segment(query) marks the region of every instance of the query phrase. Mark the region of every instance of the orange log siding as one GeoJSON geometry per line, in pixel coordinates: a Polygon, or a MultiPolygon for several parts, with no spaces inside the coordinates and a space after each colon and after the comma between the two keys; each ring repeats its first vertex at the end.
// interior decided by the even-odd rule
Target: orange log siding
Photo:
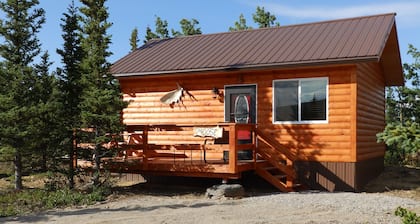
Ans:
{"type": "MultiPolygon", "coordinates": [[[[340,162],[355,162],[361,159],[376,157],[383,154],[383,146],[375,143],[374,135],[383,127],[384,100],[383,89],[383,80],[379,74],[379,68],[373,64],[364,64],[360,65],[349,65],[322,67],[314,67],[302,69],[290,69],[241,72],[239,71],[176,75],[164,77],[136,77],[120,78],[120,82],[124,99],[130,102],[128,107],[123,111],[123,122],[128,125],[143,124],[172,124],[195,125],[215,124],[224,121],[224,102],[214,97],[211,91],[214,87],[223,90],[226,85],[247,84],[257,85],[257,118],[258,128],[276,138],[281,143],[298,153],[300,160],[307,161],[340,162]],[[272,124],[272,88],[273,80],[304,78],[313,78],[316,77],[328,77],[329,81],[328,92],[328,124],[272,124]],[[160,98],[169,91],[176,89],[176,83],[181,84],[194,98],[185,95],[183,103],[175,104],[173,108],[160,102],[160,98]],[[370,78],[368,74],[373,72],[378,75],[370,78]],[[378,102],[372,105],[372,99],[378,102]],[[356,100],[358,109],[356,114],[356,100]],[[378,117],[371,116],[378,113],[378,117]]],[[[156,144],[203,144],[203,138],[194,137],[191,129],[168,133],[163,130],[157,135],[149,135],[149,142],[156,144]]]]}
{"type": "Polygon", "coordinates": [[[298,70],[289,70],[273,72],[268,78],[260,78],[268,81],[258,82],[258,128],[270,134],[292,150],[298,153],[300,160],[307,161],[324,161],[347,162],[353,161],[352,155],[351,130],[351,121],[352,123],[350,97],[351,93],[350,82],[350,76],[355,66],[338,67],[298,70]],[[272,119],[272,80],[306,78],[314,78],[317,77],[329,77],[328,98],[329,116],[328,118],[329,122],[325,124],[273,124],[272,119]]]}
{"type": "Polygon", "coordinates": [[[364,63],[357,66],[357,124],[357,161],[365,160],[379,157],[383,157],[385,149],[384,144],[376,143],[376,134],[384,130],[385,124],[385,82],[380,68],[377,64],[371,63],[364,63]]]}

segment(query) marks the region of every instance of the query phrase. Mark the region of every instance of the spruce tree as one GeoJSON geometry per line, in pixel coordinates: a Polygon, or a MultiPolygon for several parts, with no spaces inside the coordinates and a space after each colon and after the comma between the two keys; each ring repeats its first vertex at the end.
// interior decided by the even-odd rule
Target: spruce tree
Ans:
{"type": "Polygon", "coordinates": [[[414,60],[412,64],[403,63],[405,84],[406,85],[397,87],[387,87],[386,112],[386,120],[387,124],[384,131],[377,134],[378,142],[384,142],[387,146],[387,153],[385,158],[387,163],[394,163],[406,165],[419,166],[418,159],[420,152],[420,51],[412,45],[410,43],[408,53],[414,60]]]}
{"type": "Polygon", "coordinates": [[[159,39],[162,39],[169,38],[168,23],[166,20],[162,20],[161,18],[157,16],[155,22],[155,32],[158,36],[159,39]]]}
{"type": "Polygon", "coordinates": [[[93,183],[95,187],[100,184],[99,180],[101,159],[107,150],[102,145],[112,140],[110,134],[114,133],[118,133],[122,130],[122,126],[120,122],[120,113],[125,104],[120,96],[119,85],[117,81],[109,72],[110,64],[107,58],[112,54],[108,50],[111,40],[111,36],[106,33],[111,24],[108,20],[108,13],[105,4],[106,0],[80,0],[84,6],[80,8],[81,13],[83,37],[81,42],[84,53],[82,64],[83,71],[82,78],[83,90],[81,106],[81,116],[82,126],[92,128],[94,135],[92,141],[95,145],[93,152],[94,164],[94,172],[93,183]]]}
{"type": "Polygon", "coordinates": [[[60,93],[59,100],[61,106],[60,115],[61,120],[60,120],[63,132],[61,136],[62,140],[61,144],[67,153],[69,160],[69,168],[67,174],[70,188],[74,188],[74,182],[75,168],[73,162],[73,160],[76,155],[73,143],[77,140],[74,135],[75,130],[81,126],[81,113],[80,106],[83,89],[81,82],[82,73],[81,68],[81,61],[83,57],[83,51],[81,47],[80,25],[78,18],[78,10],[75,5],[73,0],[67,9],[67,13],[63,13],[63,16],[61,26],[63,32],[62,37],[64,42],[62,48],[63,49],[57,49],[57,53],[61,56],[61,60],[63,67],[58,69],[60,93]]]}
{"type": "Polygon", "coordinates": [[[29,155],[33,148],[31,136],[38,131],[36,130],[39,95],[36,91],[37,76],[33,64],[34,58],[39,55],[41,48],[37,35],[42,25],[45,21],[45,14],[44,10],[40,8],[35,8],[39,5],[39,0],[8,0],[4,2],[0,2],[0,9],[5,16],[5,20],[0,20],[0,35],[4,40],[0,45],[0,55],[3,61],[1,75],[6,84],[7,88],[1,88],[0,97],[0,141],[1,151],[12,153],[14,158],[15,174],[15,189],[22,189],[22,156],[29,155]]]}
{"type": "Polygon", "coordinates": [[[153,32],[151,28],[148,26],[147,25],[146,32],[144,43],[146,43],[150,40],[155,39],[163,39],[168,38],[170,37],[168,29],[168,23],[166,20],[162,20],[159,16],[154,16],[156,17],[155,22],[155,32],[153,32]]]}
{"type": "Polygon", "coordinates": [[[265,11],[264,7],[260,7],[258,6],[255,13],[253,14],[253,18],[254,22],[258,24],[259,28],[264,28],[273,26],[274,25],[279,26],[281,25],[277,22],[276,21],[276,16],[270,13],[265,11]]]}
{"type": "Polygon", "coordinates": [[[252,29],[252,27],[251,27],[246,24],[246,20],[243,14],[240,14],[239,19],[239,20],[235,22],[235,26],[233,27],[229,27],[229,31],[234,32],[232,31],[236,31],[247,30],[252,29]]]}
{"type": "Polygon", "coordinates": [[[138,41],[139,43],[138,35],[138,31],[137,27],[132,30],[131,35],[129,40],[131,49],[129,50],[131,51],[135,51],[138,47],[138,41]]]}
{"type": "Polygon", "coordinates": [[[201,29],[202,28],[196,27],[199,23],[198,20],[194,19],[189,20],[185,19],[182,19],[180,22],[182,31],[184,36],[191,35],[202,34],[201,29]]]}
{"type": "Polygon", "coordinates": [[[159,37],[156,33],[155,34],[149,26],[147,26],[146,31],[146,33],[144,43],[146,43],[151,40],[154,39],[158,39],[159,37]]]}
{"type": "Polygon", "coordinates": [[[181,31],[181,32],[173,30],[172,31],[173,36],[186,36],[191,35],[202,34],[201,28],[197,27],[195,27],[199,24],[198,20],[194,19],[189,20],[184,18],[180,21],[181,31]]]}
{"type": "Polygon", "coordinates": [[[37,133],[32,135],[32,141],[37,152],[41,157],[41,170],[45,172],[48,170],[47,163],[50,157],[52,162],[56,162],[53,158],[56,153],[56,147],[58,142],[57,135],[57,131],[60,129],[56,119],[57,117],[57,110],[58,108],[56,94],[57,90],[56,86],[57,82],[56,78],[50,72],[50,66],[54,63],[50,62],[48,50],[41,55],[41,60],[39,64],[34,66],[37,74],[37,81],[35,87],[35,91],[38,95],[37,97],[38,101],[37,112],[37,133]]]}

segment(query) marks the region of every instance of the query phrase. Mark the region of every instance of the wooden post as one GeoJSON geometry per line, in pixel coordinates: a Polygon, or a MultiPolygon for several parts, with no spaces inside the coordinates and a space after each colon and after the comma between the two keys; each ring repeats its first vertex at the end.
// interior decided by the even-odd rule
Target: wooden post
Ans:
{"type": "Polygon", "coordinates": [[[256,126],[255,124],[251,127],[251,131],[252,143],[254,148],[253,149],[253,154],[254,166],[256,167],[254,167],[256,170],[257,156],[257,137],[256,132],[255,128],[256,130],[256,126]]]}
{"type": "Polygon", "coordinates": [[[143,169],[147,169],[148,165],[149,150],[148,139],[148,131],[149,127],[150,126],[147,125],[143,126],[142,135],[143,153],[143,169]]]}
{"type": "Polygon", "coordinates": [[[236,124],[231,124],[229,127],[229,172],[232,173],[237,173],[237,130],[236,124]]]}
{"type": "MultiPolygon", "coordinates": [[[[286,184],[287,188],[293,188],[293,179],[288,175],[287,174],[286,180],[286,184]]],[[[293,161],[289,159],[286,159],[286,166],[292,168],[293,170],[293,161]]]]}

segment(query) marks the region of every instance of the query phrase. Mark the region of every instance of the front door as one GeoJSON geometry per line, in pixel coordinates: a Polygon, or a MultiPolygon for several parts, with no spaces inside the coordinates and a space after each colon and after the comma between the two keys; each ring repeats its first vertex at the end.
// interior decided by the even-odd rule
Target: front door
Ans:
{"type": "MultiPolygon", "coordinates": [[[[256,85],[240,85],[236,86],[229,86],[225,87],[225,122],[246,123],[256,123],[256,85]]],[[[242,132],[238,134],[238,140],[251,140],[250,133],[242,132]]]]}
{"type": "MultiPolygon", "coordinates": [[[[236,86],[225,86],[225,122],[246,123],[256,123],[256,85],[240,85],[236,86]]],[[[243,144],[252,143],[252,136],[250,131],[239,130],[237,134],[238,143],[243,144]]],[[[238,158],[240,160],[249,160],[253,158],[252,150],[242,150],[237,152],[238,158]]],[[[228,158],[228,152],[224,152],[224,159],[227,160],[228,158]]]]}

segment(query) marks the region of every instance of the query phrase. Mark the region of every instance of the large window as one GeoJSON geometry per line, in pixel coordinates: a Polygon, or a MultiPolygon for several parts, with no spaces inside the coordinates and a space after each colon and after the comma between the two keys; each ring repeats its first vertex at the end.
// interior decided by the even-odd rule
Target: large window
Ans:
{"type": "Polygon", "coordinates": [[[274,94],[273,99],[274,104],[273,107],[273,119],[274,123],[323,123],[327,122],[327,110],[328,101],[327,103],[328,90],[328,78],[306,78],[308,79],[275,80],[273,83],[274,94]]]}

